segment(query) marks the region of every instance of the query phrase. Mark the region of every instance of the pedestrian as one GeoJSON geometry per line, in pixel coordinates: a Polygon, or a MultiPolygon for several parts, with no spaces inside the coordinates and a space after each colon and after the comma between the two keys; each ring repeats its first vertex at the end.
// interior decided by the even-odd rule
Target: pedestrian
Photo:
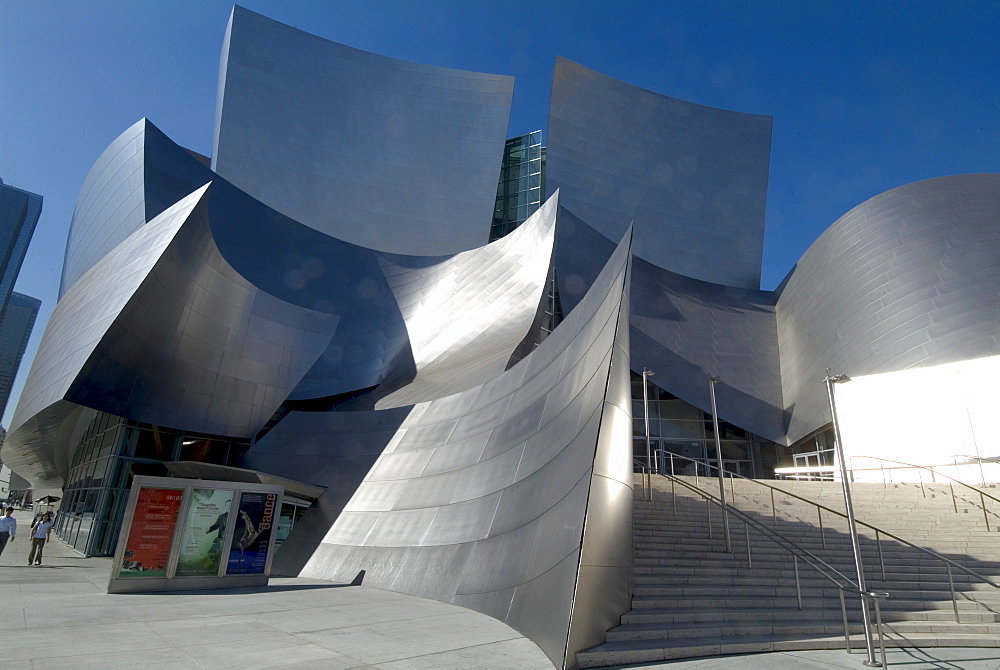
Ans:
{"type": "Polygon", "coordinates": [[[2,554],[7,542],[15,540],[16,530],[16,520],[13,516],[14,508],[9,506],[5,509],[5,514],[0,519],[0,554],[2,554]]]}
{"type": "Polygon", "coordinates": [[[47,512],[42,515],[41,519],[32,526],[32,544],[28,559],[28,564],[41,565],[42,554],[45,543],[47,542],[51,533],[52,524],[52,516],[50,512],[47,512]]]}

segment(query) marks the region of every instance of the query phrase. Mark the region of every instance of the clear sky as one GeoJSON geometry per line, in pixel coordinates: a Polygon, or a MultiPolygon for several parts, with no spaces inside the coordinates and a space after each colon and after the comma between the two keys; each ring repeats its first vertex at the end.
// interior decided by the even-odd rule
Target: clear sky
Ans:
{"type": "MultiPolygon", "coordinates": [[[[557,54],[640,87],[696,103],[774,116],[762,288],[773,289],[816,237],[842,214],[878,193],[912,181],[957,173],[1000,172],[1000,1],[775,0],[559,0],[243,0],[247,8],[328,39],[389,56],[429,64],[511,75],[517,77],[509,136],[545,128],[552,70],[557,54]]],[[[43,211],[16,288],[44,302],[2,425],[8,426],[19,391],[56,298],[67,232],[79,187],[92,164],[115,137],[144,115],[180,145],[210,155],[220,48],[232,3],[219,0],[0,0],[0,175],[7,184],[43,195],[43,211]]]]}

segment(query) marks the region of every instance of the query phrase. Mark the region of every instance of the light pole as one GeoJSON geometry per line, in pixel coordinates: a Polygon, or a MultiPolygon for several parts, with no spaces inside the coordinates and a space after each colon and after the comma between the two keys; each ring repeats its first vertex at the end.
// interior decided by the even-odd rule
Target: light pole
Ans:
{"type": "Polygon", "coordinates": [[[647,464],[648,471],[647,478],[649,496],[649,500],[652,500],[651,480],[651,476],[653,465],[651,455],[650,433],[648,403],[648,377],[653,376],[654,372],[644,367],[642,372],[643,382],[643,393],[644,415],[647,464]]]}
{"type": "Polygon", "coordinates": [[[713,420],[713,424],[716,452],[717,468],[720,490],[720,498],[726,548],[726,553],[733,553],[731,542],[724,478],[723,464],[715,392],[714,388],[716,384],[722,381],[720,377],[714,375],[709,377],[709,386],[713,420]]]}
{"type": "Polygon", "coordinates": [[[851,381],[846,374],[831,376],[831,370],[827,367],[825,381],[828,395],[834,432],[836,457],[839,462],[846,512],[857,574],[857,585],[862,594],[860,603],[862,615],[867,654],[868,658],[863,664],[870,667],[881,667],[881,663],[875,659],[874,645],[870,623],[870,615],[866,598],[867,590],[850,490],[850,487],[835,402],[833,384],[851,381]]]}

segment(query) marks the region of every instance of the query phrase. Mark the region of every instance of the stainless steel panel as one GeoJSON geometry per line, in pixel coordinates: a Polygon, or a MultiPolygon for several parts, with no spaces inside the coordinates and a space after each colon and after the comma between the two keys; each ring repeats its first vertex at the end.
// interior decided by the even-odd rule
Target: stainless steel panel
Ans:
{"type": "Polygon", "coordinates": [[[826,367],[852,375],[866,375],[932,365],[997,354],[1000,346],[1000,174],[975,174],[939,178],[906,185],[876,196],[839,218],[806,252],[778,290],[777,327],[781,363],[780,372],[788,421],[787,440],[792,443],[831,421],[823,381],[826,367]]]}
{"type": "Polygon", "coordinates": [[[549,112],[546,178],[548,190],[562,189],[563,206],[614,241],[620,238],[631,222],[635,230],[634,255],[662,268],[709,282],[759,289],[771,136],[771,118],[708,107],[664,96],[614,79],[560,57],[556,61],[549,112]]]}
{"type": "Polygon", "coordinates": [[[318,38],[235,6],[226,33],[220,76],[212,168],[246,192],[284,214],[326,234],[380,251],[427,256],[449,254],[481,246],[487,241],[513,90],[513,78],[416,64],[384,57],[318,38]]]}

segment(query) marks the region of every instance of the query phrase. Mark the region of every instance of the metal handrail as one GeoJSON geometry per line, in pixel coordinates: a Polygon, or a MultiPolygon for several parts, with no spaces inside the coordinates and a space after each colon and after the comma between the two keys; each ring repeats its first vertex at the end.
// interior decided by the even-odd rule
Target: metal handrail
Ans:
{"type": "MultiPolygon", "coordinates": [[[[942,472],[937,472],[931,467],[923,466],[879,457],[863,455],[852,455],[851,458],[863,458],[888,463],[892,463],[910,468],[914,468],[920,470],[929,470],[933,476],[940,476],[950,480],[951,491],[953,500],[953,505],[957,514],[957,504],[955,500],[954,490],[952,482],[957,483],[979,494],[984,515],[987,531],[991,531],[991,529],[986,507],[985,498],[989,498],[995,502],[1000,503],[1000,498],[996,497],[985,492],[981,489],[968,484],[958,479],[952,477],[942,472]]],[[[923,491],[923,480],[920,479],[921,490],[923,491]]]]}
{"type": "MultiPolygon", "coordinates": [[[[750,542],[750,527],[753,526],[755,530],[792,556],[798,609],[803,609],[798,567],[798,559],[802,560],[819,573],[838,589],[841,607],[847,654],[851,653],[850,633],[844,596],[845,593],[874,601],[876,615],[876,628],[878,635],[883,667],[887,667],[883,632],[879,602],[889,597],[887,592],[862,591],[856,582],[828,563],[808,550],[785,538],[782,534],[751,517],[741,510],[731,507],[726,508],[716,496],[675,476],[657,472],[673,484],[680,484],[704,498],[707,502],[733,514],[743,522],[746,533],[746,543],[748,567],[752,568],[752,562],[750,542]],[[841,579],[847,584],[841,583],[841,579]]],[[[644,463],[635,459],[633,466],[641,469],[644,489],[650,471],[644,463]]],[[[711,538],[711,515],[709,514],[709,535],[711,538]]],[[[652,500],[652,489],[650,481],[649,500],[652,500]]],[[[674,496],[674,513],[676,514],[676,497],[674,496]]]]}
{"type": "MultiPolygon", "coordinates": [[[[884,535],[941,561],[996,588],[1000,588],[1000,585],[988,578],[932,550],[922,547],[891,533],[866,522],[857,520],[857,524],[875,531],[876,535],[876,542],[879,548],[883,580],[885,579],[885,568],[881,553],[880,535],[884,535]]],[[[772,493],[772,518],[776,519],[776,514],[773,495],[775,491],[812,505],[819,510],[825,510],[843,518],[847,518],[844,513],[780,488],[765,483],[761,481],[730,472],[731,477],[736,477],[770,489],[772,493]]],[[[669,452],[665,452],[671,459],[671,466],[674,458],[678,458],[690,461],[696,465],[696,472],[699,465],[708,468],[717,466],[712,464],[669,452]]],[[[822,517],[820,512],[819,522],[825,548],[825,535],[822,523],[822,517]]],[[[956,621],[958,619],[956,610],[956,621]]]]}

